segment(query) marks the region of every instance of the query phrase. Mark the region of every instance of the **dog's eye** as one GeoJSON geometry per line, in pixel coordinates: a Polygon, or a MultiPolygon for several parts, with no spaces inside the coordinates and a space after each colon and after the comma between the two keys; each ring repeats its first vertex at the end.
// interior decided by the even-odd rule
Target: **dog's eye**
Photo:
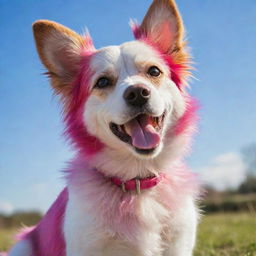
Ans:
{"type": "Polygon", "coordinates": [[[160,76],[161,72],[158,67],[154,66],[152,66],[148,69],[147,73],[151,76],[156,77],[160,76]]]}
{"type": "Polygon", "coordinates": [[[111,85],[111,80],[109,78],[105,77],[100,77],[102,78],[99,78],[95,85],[95,87],[101,89],[107,87],[111,85]]]}

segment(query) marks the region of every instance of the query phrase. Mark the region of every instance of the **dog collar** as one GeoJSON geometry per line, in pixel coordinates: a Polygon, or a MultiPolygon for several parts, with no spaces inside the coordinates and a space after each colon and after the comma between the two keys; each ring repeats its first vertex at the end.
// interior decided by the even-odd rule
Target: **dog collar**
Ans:
{"type": "Polygon", "coordinates": [[[154,177],[139,179],[141,178],[135,178],[130,180],[124,181],[116,177],[112,177],[111,179],[112,183],[113,183],[122,189],[123,192],[131,191],[136,190],[136,191],[139,195],[142,189],[143,190],[149,189],[155,186],[164,178],[164,174],[159,174],[159,176],[154,176],[154,177]]]}

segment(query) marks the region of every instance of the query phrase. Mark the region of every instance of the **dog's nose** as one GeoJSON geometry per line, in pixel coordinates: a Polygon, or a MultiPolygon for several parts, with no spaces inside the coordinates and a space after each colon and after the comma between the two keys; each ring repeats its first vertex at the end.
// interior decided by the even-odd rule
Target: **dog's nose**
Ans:
{"type": "Polygon", "coordinates": [[[150,90],[143,85],[136,85],[134,86],[129,86],[125,91],[123,95],[124,98],[127,103],[127,104],[138,107],[141,107],[147,103],[150,97],[151,92],[150,91],[150,90]]]}

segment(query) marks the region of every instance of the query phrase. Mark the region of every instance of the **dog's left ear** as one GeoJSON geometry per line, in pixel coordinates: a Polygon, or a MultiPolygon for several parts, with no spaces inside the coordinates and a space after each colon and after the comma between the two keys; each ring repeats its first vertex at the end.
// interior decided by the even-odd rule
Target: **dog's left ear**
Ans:
{"type": "Polygon", "coordinates": [[[164,53],[169,54],[182,50],[184,44],[183,40],[184,34],[184,28],[182,20],[177,7],[174,0],[154,0],[147,13],[142,23],[138,29],[137,36],[135,31],[135,36],[140,37],[145,37],[149,39],[153,43],[164,53]]]}

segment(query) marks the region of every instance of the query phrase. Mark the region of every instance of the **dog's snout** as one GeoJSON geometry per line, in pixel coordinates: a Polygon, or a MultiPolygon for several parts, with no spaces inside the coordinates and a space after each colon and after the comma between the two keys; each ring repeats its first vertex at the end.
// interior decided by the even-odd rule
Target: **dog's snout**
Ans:
{"type": "Polygon", "coordinates": [[[129,86],[125,91],[123,95],[124,98],[127,103],[128,104],[134,106],[140,107],[146,104],[147,103],[151,93],[149,89],[142,85],[138,85],[134,86],[129,86]]]}

